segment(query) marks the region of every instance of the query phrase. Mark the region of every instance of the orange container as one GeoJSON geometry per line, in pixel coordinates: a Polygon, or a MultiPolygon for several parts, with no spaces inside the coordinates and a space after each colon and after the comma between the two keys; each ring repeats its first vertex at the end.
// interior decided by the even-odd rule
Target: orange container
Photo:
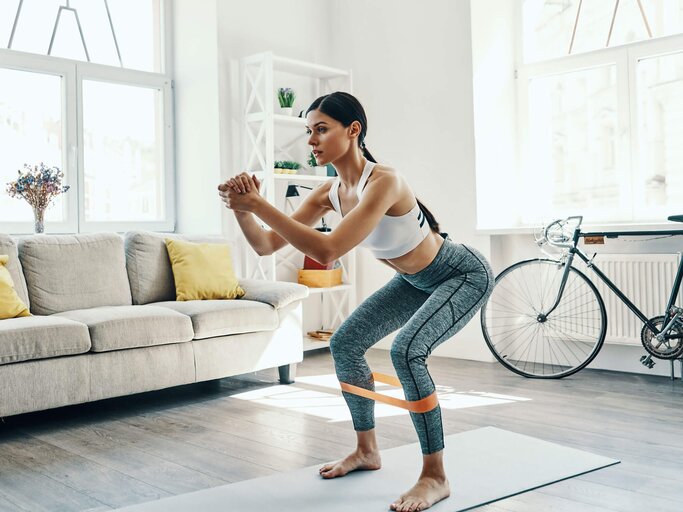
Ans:
{"type": "Polygon", "coordinates": [[[298,283],[311,287],[317,288],[320,287],[330,287],[340,285],[342,284],[342,267],[330,270],[316,270],[300,269],[298,272],[298,283]]]}

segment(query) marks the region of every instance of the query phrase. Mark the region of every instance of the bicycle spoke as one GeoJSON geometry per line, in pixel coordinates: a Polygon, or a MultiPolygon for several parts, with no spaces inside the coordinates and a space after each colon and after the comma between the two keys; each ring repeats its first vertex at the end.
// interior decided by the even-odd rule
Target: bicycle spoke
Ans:
{"type": "Polygon", "coordinates": [[[524,330],[519,332],[516,338],[513,338],[505,347],[501,347],[501,349],[496,351],[501,355],[504,354],[511,345],[518,340],[522,338],[520,337],[525,333],[523,332],[534,325],[535,324],[529,324],[524,330]]]}
{"type": "MultiPolygon", "coordinates": [[[[512,357],[516,352],[517,350],[521,349],[522,351],[522,356],[524,356],[525,350],[525,348],[527,353],[528,353],[531,347],[535,334],[536,333],[538,328],[538,324],[536,324],[531,336],[525,345],[521,345],[511,352],[508,356],[511,359],[515,359],[512,357]]],[[[519,361],[523,360],[520,357],[519,361]]]]}
{"type": "MultiPolygon", "coordinates": [[[[583,340],[574,339],[566,333],[560,329],[556,329],[569,339],[566,340],[572,342],[577,343],[588,343],[583,340]]],[[[570,346],[567,345],[567,348],[575,355],[570,346]]],[[[584,356],[587,356],[589,352],[584,352],[584,356]]],[[[577,360],[581,360],[578,358],[577,356],[577,360]]],[[[580,344],[579,347],[580,349],[580,344]]]]}
{"type": "MultiPolygon", "coordinates": [[[[554,357],[554,351],[552,342],[548,344],[549,351],[554,357]]],[[[564,353],[562,352],[560,347],[558,345],[558,348],[567,361],[567,365],[565,366],[571,366],[571,365],[568,359],[564,353]]],[[[553,373],[559,373],[554,370],[555,366],[556,365],[552,364],[553,369],[553,373]]],[[[557,365],[561,367],[562,369],[562,365],[557,365]]],[[[546,328],[544,325],[544,329],[546,328]]]]}
{"type": "Polygon", "coordinates": [[[530,295],[524,296],[524,291],[523,287],[521,287],[519,282],[519,278],[517,278],[518,282],[516,287],[515,285],[515,292],[508,292],[513,294],[512,295],[517,297],[528,306],[535,312],[537,313],[537,309],[534,305],[530,295]],[[519,293],[516,292],[519,291],[519,293]]]}
{"type": "MultiPolygon", "coordinates": [[[[511,309],[505,305],[496,301],[497,300],[490,300],[489,302],[501,308],[502,311],[512,313],[519,314],[518,310],[511,309]]],[[[533,315],[535,319],[536,315],[536,314],[533,315]]],[[[530,316],[532,316],[531,315],[527,315],[530,316]]]]}
{"type": "Polygon", "coordinates": [[[519,323],[513,323],[498,325],[494,325],[491,327],[497,328],[515,326],[515,328],[507,330],[501,331],[496,331],[496,334],[499,335],[507,334],[507,333],[515,331],[524,326],[536,323],[536,320],[532,320],[520,325],[519,323]]]}

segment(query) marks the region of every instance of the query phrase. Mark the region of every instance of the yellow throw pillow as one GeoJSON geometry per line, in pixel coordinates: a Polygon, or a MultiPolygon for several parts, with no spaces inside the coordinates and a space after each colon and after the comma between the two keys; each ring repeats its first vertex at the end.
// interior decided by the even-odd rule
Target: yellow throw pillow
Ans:
{"type": "Polygon", "coordinates": [[[19,317],[30,316],[30,312],[16,292],[13,281],[6,266],[9,260],[9,255],[0,255],[0,320],[5,319],[19,317]]]}
{"type": "Polygon", "coordinates": [[[177,240],[167,239],[165,241],[175,281],[176,293],[176,300],[181,301],[211,299],[233,299],[242,297],[245,293],[240,286],[233,270],[230,247],[226,244],[206,243],[195,243],[177,240]]]}

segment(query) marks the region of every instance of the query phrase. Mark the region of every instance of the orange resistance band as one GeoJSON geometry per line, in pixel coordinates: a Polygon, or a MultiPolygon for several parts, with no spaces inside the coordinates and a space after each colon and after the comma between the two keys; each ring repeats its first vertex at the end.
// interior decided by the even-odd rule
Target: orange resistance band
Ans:
{"type": "MultiPolygon", "coordinates": [[[[414,401],[403,400],[385,395],[363,388],[345,383],[340,382],[341,389],[346,392],[358,395],[373,400],[382,402],[417,413],[425,413],[430,411],[438,406],[438,399],[436,391],[427,397],[420,400],[414,401]]],[[[379,373],[371,373],[375,381],[380,382],[398,387],[401,387],[399,379],[395,377],[379,373]]]]}

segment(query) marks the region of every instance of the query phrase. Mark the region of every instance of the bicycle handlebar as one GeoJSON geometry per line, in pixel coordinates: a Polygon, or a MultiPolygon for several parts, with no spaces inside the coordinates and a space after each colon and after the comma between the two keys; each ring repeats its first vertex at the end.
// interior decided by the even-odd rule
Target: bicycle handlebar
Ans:
{"type": "Polygon", "coordinates": [[[541,246],[547,243],[552,246],[560,247],[570,249],[573,245],[573,241],[574,233],[581,225],[583,218],[582,216],[571,216],[564,219],[559,219],[554,221],[543,228],[540,236],[535,237],[537,245],[541,246]],[[568,234],[565,228],[574,222],[576,223],[568,234]]]}

